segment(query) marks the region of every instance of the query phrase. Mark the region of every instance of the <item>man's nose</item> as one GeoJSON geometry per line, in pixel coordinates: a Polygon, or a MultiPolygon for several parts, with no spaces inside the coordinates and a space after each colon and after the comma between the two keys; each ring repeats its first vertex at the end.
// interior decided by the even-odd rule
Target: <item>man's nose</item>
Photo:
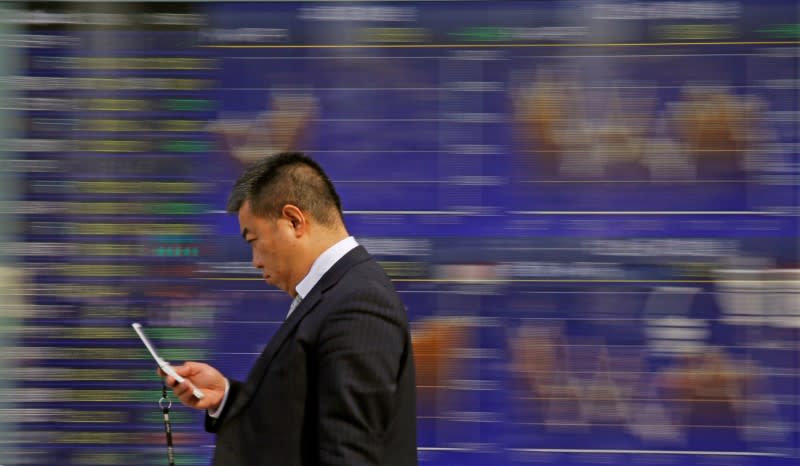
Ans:
{"type": "Polygon", "coordinates": [[[255,268],[259,269],[259,270],[263,268],[263,263],[258,256],[254,253],[252,259],[252,263],[255,268]]]}

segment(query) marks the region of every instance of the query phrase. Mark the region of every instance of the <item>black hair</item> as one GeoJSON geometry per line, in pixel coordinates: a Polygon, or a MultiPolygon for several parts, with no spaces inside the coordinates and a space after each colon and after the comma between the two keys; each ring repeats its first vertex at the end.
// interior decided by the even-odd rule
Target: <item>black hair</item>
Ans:
{"type": "Polygon", "coordinates": [[[341,202],[333,184],[319,164],[305,154],[298,152],[282,152],[262,159],[248,168],[235,183],[229,198],[226,209],[230,213],[237,213],[245,202],[249,200],[253,214],[269,218],[278,218],[284,205],[291,204],[310,214],[323,225],[330,226],[343,221],[341,202]]]}

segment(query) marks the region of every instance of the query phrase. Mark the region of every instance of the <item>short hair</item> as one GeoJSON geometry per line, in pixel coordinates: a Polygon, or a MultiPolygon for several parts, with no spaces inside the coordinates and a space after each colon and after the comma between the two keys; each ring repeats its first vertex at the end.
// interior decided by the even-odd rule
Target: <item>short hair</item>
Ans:
{"type": "Polygon", "coordinates": [[[282,152],[265,158],[248,167],[235,183],[228,200],[226,210],[230,213],[237,213],[245,202],[249,200],[252,212],[257,215],[269,218],[279,218],[284,205],[291,204],[310,214],[323,225],[332,226],[338,221],[343,223],[341,201],[331,181],[319,164],[305,154],[298,152],[282,152]]]}

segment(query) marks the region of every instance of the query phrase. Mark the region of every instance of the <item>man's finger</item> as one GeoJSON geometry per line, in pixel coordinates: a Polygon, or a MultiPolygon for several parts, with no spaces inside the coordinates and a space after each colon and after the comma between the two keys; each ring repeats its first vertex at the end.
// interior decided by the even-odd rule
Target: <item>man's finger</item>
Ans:
{"type": "Polygon", "coordinates": [[[192,376],[194,371],[193,368],[194,368],[193,363],[187,362],[182,365],[178,366],[172,366],[175,372],[184,377],[192,376]]]}
{"type": "Polygon", "coordinates": [[[170,376],[165,376],[164,380],[164,383],[167,387],[174,388],[177,384],[174,378],[170,376]]]}
{"type": "Polygon", "coordinates": [[[184,381],[183,383],[177,384],[175,385],[175,389],[176,393],[182,394],[182,393],[187,391],[190,390],[189,384],[188,383],[184,381]]]}
{"type": "Polygon", "coordinates": [[[184,383],[179,385],[174,391],[179,400],[184,404],[189,406],[193,406],[199,401],[195,398],[194,398],[192,390],[188,383],[184,383]]]}

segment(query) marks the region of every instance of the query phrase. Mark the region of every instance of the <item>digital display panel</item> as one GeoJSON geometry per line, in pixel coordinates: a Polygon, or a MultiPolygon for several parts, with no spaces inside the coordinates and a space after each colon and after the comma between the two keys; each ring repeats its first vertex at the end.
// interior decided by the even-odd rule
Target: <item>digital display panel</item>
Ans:
{"type": "MultiPolygon", "coordinates": [[[[798,204],[798,9],[792,1],[575,1],[3,3],[0,7],[0,112],[2,146],[1,329],[0,465],[164,465],[166,453],[155,366],[129,324],[141,321],[166,360],[206,360],[231,377],[243,378],[286,315],[290,298],[263,283],[224,201],[242,167],[267,154],[285,150],[305,150],[328,171],[342,198],[348,230],[385,266],[409,311],[417,366],[420,464],[790,465],[800,459],[798,204]]],[[[175,404],[172,416],[178,464],[209,464],[215,438],[202,430],[202,414],[175,404]]]]}

